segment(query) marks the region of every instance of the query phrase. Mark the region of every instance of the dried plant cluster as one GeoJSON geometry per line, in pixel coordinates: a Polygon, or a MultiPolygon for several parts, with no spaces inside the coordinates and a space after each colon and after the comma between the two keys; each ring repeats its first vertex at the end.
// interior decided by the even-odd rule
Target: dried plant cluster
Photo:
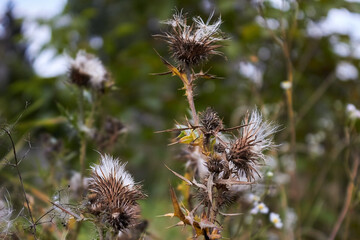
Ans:
{"type": "Polygon", "coordinates": [[[207,60],[212,55],[221,55],[223,54],[216,50],[222,46],[218,42],[225,39],[220,29],[221,21],[221,17],[211,25],[210,23],[212,16],[210,16],[206,23],[199,17],[193,19],[193,24],[188,25],[186,16],[181,11],[175,13],[172,19],[162,22],[172,27],[170,31],[158,36],[157,37],[161,38],[167,42],[173,58],[179,63],[187,65],[197,65],[207,60]]]}
{"type": "Polygon", "coordinates": [[[176,197],[175,192],[171,188],[171,196],[175,212],[164,216],[177,216],[181,221],[176,225],[190,225],[196,233],[195,237],[202,236],[206,239],[221,239],[222,227],[217,218],[222,211],[225,207],[230,205],[240,194],[235,186],[256,184],[255,180],[262,177],[258,167],[263,164],[266,159],[264,151],[270,149],[274,146],[272,140],[273,134],[278,130],[277,126],[264,120],[260,112],[256,109],[245,115],[241,126],[230,128],[225,128],[222,119],[215,110],[209,107],[205,111],[198,113],[195,109],[195,105],[193,101],[193,92],[194,82],[198,77],[213,78],[202,72],[196,74],[192,67],[208,59],[209,55],[223,55],[216,51],[221,45],[216,43],[225,39],[221,37],[220,27],[221,19],[211,25],[209,22],[212,15],[206,23],[199,17],[193,18],[194,24],[187,26],[186,19],[181,11],[174,14],[172,19],[164,22],[172,27],[171,31],[160,36],[168,43],[172,57],[180,64],[176,68],[162,58],[164,63],[173,75],[177,75],[182,80],[192,114],[192,120],[187,120],[186,124],[178,124],[176,128],[163,131],[161,132],[181,132],[173,142],[185,144],[181,156],[186,162],[187,172],[182,175],[170,169],[177,177],[181,178],[188,187],[180,187],[185,198],[186,205],[189,209],[181,206],[176,197]]]}
{"type": "Polygon", "coordinates": [[[96,216],[100,222],[110,225],[116,232],[122,232],[136,225],[140,210],[136,200],[144,199],[145,197],[141,190],[141,186],[135,183],[132,177],[125,169],[126,164],[119,163],[119,160],[107,155],[102,155],[100,164],[92,166],[92,172],[88,189],[87,201],[88,199],[87,207],[90,213],[96,216]]]}

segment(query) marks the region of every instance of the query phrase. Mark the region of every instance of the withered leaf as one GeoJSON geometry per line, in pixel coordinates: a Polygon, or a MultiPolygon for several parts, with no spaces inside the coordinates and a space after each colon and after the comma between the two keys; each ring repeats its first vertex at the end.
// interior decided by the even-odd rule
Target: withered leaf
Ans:
{"type": "Polygon", "coordinates": [[[171,169],[167,166],[165,164],[165,167],[169,169],[172,173],[184,181],[189,185],[193,185],[192,182],[187,179],[183,176],[177,173],[171,169]]]}

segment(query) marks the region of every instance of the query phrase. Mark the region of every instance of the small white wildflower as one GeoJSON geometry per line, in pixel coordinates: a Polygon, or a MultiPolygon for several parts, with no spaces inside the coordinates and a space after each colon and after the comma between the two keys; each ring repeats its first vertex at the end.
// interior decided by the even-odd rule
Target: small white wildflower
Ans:
{"type": "Polygon", "coordinates": [[[283,224],[280,218],[279,214],[278,214],[271,212],[270,215],[270,220],[275,226],[275,227],[279,229],[283,227],[283,224]]]}
{"type": "Polygon", "coordinates": [[[291,88],[292,87],[292,83],[289,81],[284,81],[282,82],[281,83],[281,87],[282,89],[287,90],[291,88]]]}
{"type": "Polygon", "coordinates": [[[260,201],[260,197],[254,194],[250,193],[249,195],[248,193],[247,200],[252,203],[256,203],[260,201]]]}
{"type": "Polygon", "coordinates": [[[270,178],[274,176],[273,172],[272,171],[268,171],[266,174],[266,176],[270,178]]]}
{"type": "Polygon", "coordinates": [[[117,180],[122,182],[123,186],[127,186],[131,189],[135,184],[133,179],[131,175],[125,170],[126,163],[122,164],[117,157],[115,160],[112,156],[105,154],[106,155],[101,155],[101,161],[100,165],[96,165],[96,164],[91,167],[94,173],[104,179],[109,179],[113,177],[117,180]]]}
{"type": "Polygon", "coordinates": [[[259,213],[259,212],[263,214],[267,214],[269,212],[269,208],[263,203],[255,203],[254,206],[255,207],[251,209],[250,213],[254,215],[259,213]]]}
{"type": "Polygon", "coordinates": [[[353,120],[360,119],[360,110],[359,110],[354,106],[356,105],[351,104],[347,104],[346,111],[348,115],[349,118],[353,120]]]}
{"type": "Polygon", "coordinates": [[[336,69],[336,75],[341,81],[345,81],[354,80],[358,79],[358,71],[356,67],[352,64],[348,62],[344,61],[342,61],[338,63],[336,69]]]}
{"type": "Polygon", "coordinates": [[[108,77],[108,73],[102,63],[98,58],[93,55],[89,54],[82,50],[80,50],[77,54],[75,59],[70,59],[70,71],[69,75],[72,82],[80,86],[90,86],[95,89],[102,90],[104,87],[105,82],[109,79],[108,77]]]}

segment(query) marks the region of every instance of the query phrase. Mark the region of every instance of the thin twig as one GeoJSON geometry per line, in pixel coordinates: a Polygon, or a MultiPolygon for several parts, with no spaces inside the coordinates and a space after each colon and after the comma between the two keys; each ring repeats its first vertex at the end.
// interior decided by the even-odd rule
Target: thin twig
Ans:
{"type": "Polygon", "coordinates": [[[358,156],[354,156],[354,162],[352,167],[352,171],[350,175],[350,179],[347,187],[346,198],[341,212],[328,239],[329,240],[334,240],[340,228],[342,223],[345,218],[351,203],[352,198],[354,190],[354,182],[357,175],[357,173],[359,165],[359,158],[358,156]]]}
{"type": "Polygon", "coordinates": [[[81,137],[80,148],[80,165],[81,183],[81,189],[83,189],[83,182],[85,171],[85,165],[86,149],[87,143],[86,136],[82,135],[81,137]]]}
{"type": "Polygon", "coordinates": [[[302,119],[308,112],[313,106],[321,97],[332,83],[336,80],[336,77],[334,72],[331,72],[322,83],[316,90],[309,99],[303,106],[299,111],[297,118],[296,124],[298,124],[302,119]]]}
{"type": "Polygon", "coordinates": [[[97,224],[94,225],[96,226],[99,236],[99,240],[103,240],[104,239],[103,236],[103,231],[101,227],[97,224]]]}
{"type": "Polygon", "coordinates": [[[15,145],[12,137],[10,132],[5,128],[1,128],[8,136],[11,142],[14,156],[15,164],[11,165],[11,166],[15,167],[16,170],[19,178],[22,190],[26,203],[32,226],[31,227],[32,233],[34,237],[34,239],[37,239],[36,234],[36,226],[31,210],[29,201],[27,197],[23,182],[22,176],[19,167],[19,162],[17,156],[15,145]]]}
{"type": "MultiPolygon", "coordinates": [[[[289,119],[291,138],[291,152],[295,160],[296,137],[295,123],[295,119],[293,107],[293,80],[294,76],[293,71],[293,66],[291,60],[290,52],[291,42],[292,38],[287,36],[283,25],[281,30],[282,36],[280,39],[270,27],[264,13],[263,7],[259,3],[258,8],[259,14],[263,17],[266,27],[270,33],[275,42],[281,47],[284,58],[286,62],[287,76],[287,80],[291,85],[291,87],[285,91],[286,95],[287,106],[287,110],[289,119]]],[[[296,19],[293,22],[294,25],[296,23],[296,19]]],[[[294,19],[296,17],[296,13],[295,15],[294,19]]]]}

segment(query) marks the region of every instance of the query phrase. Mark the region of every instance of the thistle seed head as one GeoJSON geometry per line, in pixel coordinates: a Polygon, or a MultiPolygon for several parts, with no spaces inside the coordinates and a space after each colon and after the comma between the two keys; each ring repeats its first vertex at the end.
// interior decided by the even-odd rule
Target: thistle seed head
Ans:
{"type": "Polygon", "coordinates": [[[206,163],[206,165],[210,173],[219,173],[223,171],[225,167],[222,158],[216,155],[213,155],[206,163]]]}
{"type": "Polygon", "coordinates": [[[233,163],[233,165],[238,176],[245,175],[248,181],[255,180],[254,173],[258,173],[255,167],[258,164],[259,160],[265,160],[265,156],[263,153],[264,150],[269,149],[273,147],[272,136],[279,128],[271,123],[265,122],[262,119],[262,115],[255,109],[251,114],[246,116],[243,122],[243,124],[248,126],[243,127],[239,132],[239,136],[232,144],[229,151],[228,156],[228,160],[233,163]]]}
{"type": "Polygon", "coordinates": [[[222,55],[222,53],[215,50],[221,47],[218,42],[224,40],[225,40],[220,30],[220,26],[222,22],[220,18],[212,24],[209,23],[213,15],[212,13],[206,23],[199,17],[193,17],[193,25],[187,25],[187,20],[182,11],[174,13],[173,18],[163,22],[163,23],[172,26],[170,31],[158,36],[165,40],[169,44],[169,48],[173,58],[179,63],[190,65],[196,65],[207,60],[212,55],[222,55]]]}
{"type": "Polygon", "coordinates": [[[105,68],[99,59],[93,55],[89,54],[82,50],[77,53],[77,54],[75,59],[71,59],[70,62],[69,77],[71,82],[81,87],[90,87],[97,90],[103,91],[105,86],[105,82],[110,80],[109,75],[105,68]]]}
{"type": "Polygon", "coordinates": [[[145,196],[142,192],[140,186],[134,183],[132,176],[125,170],[125,164],[120,163],[119,160],[107,155],[101,155],[101,164],[92,166],[92,172],[89,187],[89,193],[87,197],[88,201],[88,207],[89,211],[105,223],[109,224],[115,231],[123,231],[135,224],[138,217],[139,209],[136,201],[145,198],[145,196]]]}
{"type": "Polygon", "coordinates": [[[206,132],[213,135],[213,134],[217,133],[221,130],[223,129],[223,125],[222,121],[215,110],[210,107],[208,107],[204,112],[200,113],[200,122],[201,124],[204,128],[206,132]]]}

